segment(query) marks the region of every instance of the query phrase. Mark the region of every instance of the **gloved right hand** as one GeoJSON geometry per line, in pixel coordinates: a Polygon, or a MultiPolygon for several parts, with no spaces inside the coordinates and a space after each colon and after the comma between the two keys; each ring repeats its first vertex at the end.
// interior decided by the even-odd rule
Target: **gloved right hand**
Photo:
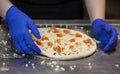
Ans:
{"type": "Polygon", "coordinates": [[[33,34],[34,34],[36,38],[40,38],[41,37],[33,21],[25,14],[14,6],[11,6],[7,11],[6,13],[5,20],[8,25],[11,38],[12,42],[14,46],[18,51],[18,52],[28,54],[35,54],[40,53],[40,50],[33,41],[29,32],[29,28],[33,34]]]}
{"type": "Polygon", "coordinates": [[[98,18],[99,19],[95,19],[92,23],[92,31],[95,38],[96,39],[100,41],[101,41],[102,45],[103,43],[104,45],[103,51],[110,51],[114,49],[115,47],[116,49],[118,39],[118,35],[117,30],[113,27],[111,26],[102,19],[98,18]]]}

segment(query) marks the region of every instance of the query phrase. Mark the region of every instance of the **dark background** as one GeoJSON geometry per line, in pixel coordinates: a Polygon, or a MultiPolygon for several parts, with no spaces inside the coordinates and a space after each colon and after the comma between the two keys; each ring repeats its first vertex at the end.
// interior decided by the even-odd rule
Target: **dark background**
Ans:
{"type": "Polygon", "coordinates": [[[120,0],[107,0],[106,14],[106,18],[109,19],[120,19],[120,0]]]}
{"type": "MultiPolygon", "coordinates": [[[[106,0],[106,19],[120,19],[120,0],[106,0]]],[[[86,8],[84,6],[84,19],[89,19],[88,15],[86,11],[86,8]]]]}

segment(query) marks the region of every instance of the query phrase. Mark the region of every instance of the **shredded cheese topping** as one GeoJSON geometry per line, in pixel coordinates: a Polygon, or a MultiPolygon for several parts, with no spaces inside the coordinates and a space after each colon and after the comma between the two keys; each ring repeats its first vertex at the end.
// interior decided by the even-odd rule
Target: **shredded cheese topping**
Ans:
{"type": "Polygon", "coordinates": [[[96,45],[91,38],[84,34],[77,31],[66,29],[61,28],[57,28],[53,26],[49,28],[41,28],[39,29],[40,33],[42,36],[42,38],[40,39],[35,38],[32,34],[32,37],[35,42],[40,48],[41,49],[47,53],[48,54],[54,56],[65,56],[74,55],[83,54],[87,53],[91,51],[91,49],[94,49],[96,45]]]}

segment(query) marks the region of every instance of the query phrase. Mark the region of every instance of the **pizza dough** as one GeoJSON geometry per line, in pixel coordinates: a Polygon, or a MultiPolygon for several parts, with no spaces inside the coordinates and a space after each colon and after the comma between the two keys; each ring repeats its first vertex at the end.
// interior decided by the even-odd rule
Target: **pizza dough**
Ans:
{"type": "Polygon", "coordinates": [[[96,43],[91,39],[93,38],[91,38],[85,34],[84,34],[79,31],[77,31],[69,29],[61,28],[57,28],[53,26],[52,27],[46,28],[38,28],[38,31],[39,29],[41,35],[41,39],[39,39],[35,38],[32,34],[32,37],[35,43],[41,50],[41,54],[43,54],[51,58],[61,60],[67,60],[81,58],[88,56],[94,53],[95,52],[97,47],[96,48],[96,43]]]}

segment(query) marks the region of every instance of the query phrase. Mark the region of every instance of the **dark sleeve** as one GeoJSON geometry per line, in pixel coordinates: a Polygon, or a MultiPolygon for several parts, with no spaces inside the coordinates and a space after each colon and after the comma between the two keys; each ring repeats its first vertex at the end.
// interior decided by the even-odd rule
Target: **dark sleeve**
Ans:
{"type": "Polygon", "coordinates": [[[35,19],[82,19],[83,17],[83,4],[82,0],[11,0],[14,5],[15,5],[24,12],[32,18],[35,19]],[[49,2],[44,2],[47,1],[49,2]],[[27,1],[29,2],[26,2],[27,1]]]}

